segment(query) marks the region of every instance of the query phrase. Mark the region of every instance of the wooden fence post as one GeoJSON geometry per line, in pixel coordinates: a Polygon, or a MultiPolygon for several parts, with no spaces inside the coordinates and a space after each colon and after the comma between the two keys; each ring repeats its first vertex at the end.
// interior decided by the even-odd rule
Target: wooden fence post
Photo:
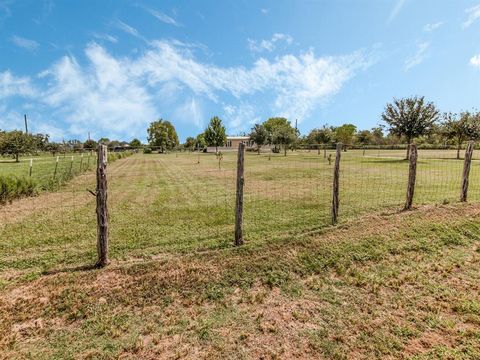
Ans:
{"type": "Polygon", "coordinates": [[[462,178],[462,185],[461,192],[460,201],[463,202],[467,201],[467,197],[469,181],[469,176],[474,146],[474,141],[470,141],[467,145],[466,152],[465,150],[464,164],[462,178]]]}
{"type": "Polygon", "coordinates": [[[96,200],[97,228],[97,246],[98,260],[95,267],[103,267],[107,265],[109,261],[108,258],[108,244],[109,240],[108,223],[107,192],[107,161],[108,157],[107,152],[107,146],[103,145],[98,145],[97,170],[97,177],[96,200]]]}
{"type": "Polygon", "coordinates": [[[417,160],[418,156],[417,147],[415,143],[410,145],[409,168],[409,172],[407,188],[406,200],[404,210],[409,210],[412,206],[415,187],[416,175],[417,160]]]}
{"type": "Polygon", "coordinates": [[[242,245],[244,241],[243,236],[243,201],[244,179],[244,166],[245,144],[240,142],[238,149],[237,168],[236,200],[235,217],[235,245],[237,246],[242,245]]]}
{"type": "Polygon", "coordinates": [[[338,220],[339,198],[339,188],[340,166],[340,161],[341,157],[342,143],[337,143],[336,148],[336,154],[334,168],[333,186],[332,209],[332,224],[336,224],[338,220]]]}

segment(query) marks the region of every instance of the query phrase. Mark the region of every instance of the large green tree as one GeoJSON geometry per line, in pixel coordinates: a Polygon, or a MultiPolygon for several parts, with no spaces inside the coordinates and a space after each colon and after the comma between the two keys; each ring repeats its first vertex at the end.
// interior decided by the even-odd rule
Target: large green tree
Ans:
{"type": "Polygon", "coordinates": [[[442,132],[445,138],[453,142],[457,147],[457,159],[460,159],[460,152],[462,144],[466,141],[471,140],[476,140],[480,138],[480,117],[478,113],[474,114],[468,111],[466,111],[459,114],[451,113],[452,112],[444,113],[443,117],[442,132]]]}
{"type": "Polygon", "coordinates": [[[354,140],[354,138],[356,131],[356,126],[352,124],[345,124],[343,125],[335,128],[334,131],[334,137],[335,141],[342,143],[343,150],[347,152],[347,146],[352,144],[354,140]]]}
{"type": "Polygon", "coordinates": [[[396,99],[391,103],[387,104],[381,118],[388,124],[390,133],[397,136],[404,136],[407,142],[407,148],[406,159],[409,159],[410,151],[410,146],[414,138],[425,135],[430,133],[439,116],[439,112],[436,107],[432,102],[426,102],[423,96],[419,97],[413,97],[396,99]]]}
{"type": "Polygon", "coordinates": [[[287,154],[287,150],[290,145],[294,144],[297,139],[297,134],[294,128],[289,125],[291,124],[286,124],[277,126],[273,129],[272,140],[274,144],[283,146],[284,150],[284,156],[288,155],[287,154]]]}
{"type": "Polygon", "coordinates": [[[98,145],[96,141],[92,139],[89,139],[84,142],[83,147],[84,149],[89,151],[96,150],[98,145]]]}
{"type": "Polygon", "coordinates": [[[2,132],[0,134],[0,155],[10,155],[14,157],[16,162],[19,162],[20,155],[36,152],[38,143],[37,140],[37,136],[25,133],[21,131],[15,130],[14,131],[2,132]]]}
{"type": "Polygon", "coordinates": [[[314,129],[308,134],[307,139],[307,143],[316,147],[318,151],[319,154],[321,145],[323,145],[325,151],[324,152],[324,157],[326,157],[326,150],[325,146],[331,142],[333,138],[333,133],[331,128],[326,125],[325,125],[321,128],[316,128],[314,129]]]}
{"type": "Polygon", "coordinates": [[[160,153],[163,153],[174,148],[179,145],[179,140],[175,128],[171,122],[167,120],[160,119],[151,123],[147,131],[148,135],[148,139],[150,146],[157,148],[160,153]]]}
{"type": "Polygon", "coordinates": [[[277,152],[277,145],[283,145],[278,141],[282,138],[278,134],[282,133],[289,136],[292,131],[295,137],[289,144],[295,143],[297,136],[295,130],[291,125],[290,121],[283,117],[272,117],[265,121],[263,125],[268,134],[267,139],[267,143],[270,145],[274,145],[274,151],[277,152]]]}
{"type": "Polygon", "coordinates": [[[214,146],[216,149],[216,153],[218,153],[218,147],[224,146],[227,140],[226,137],[226,130],[222,123],[222,121],[219,117],[215,116],[210,120],[209,125],[205,131],[204,136],[207,146],[214,146]]]}
{"type": "Polygon", "coordinates": [[[132,148],[137,149],[141,148],[142,146],[142,144],[140,140],[136,138],[135,138],[131,140],[129,144],[132,148]]]}
{"type": "Polygon", "coordinates": [[[193,151],[195,148],[196,143],[196,139],[192,137],[187,137],[185,143],[184,142],[184,147],[186,150],[193,151]]]}
{"type": "Polygon", "coordinates": [[[252,141],[256,144],[257,148],[258,154],[260,154],[261,147],[267,143],[268,139],[268,133],[264,125],[260,124],[255,124],[252,128],[249,136],[252,141]]]}

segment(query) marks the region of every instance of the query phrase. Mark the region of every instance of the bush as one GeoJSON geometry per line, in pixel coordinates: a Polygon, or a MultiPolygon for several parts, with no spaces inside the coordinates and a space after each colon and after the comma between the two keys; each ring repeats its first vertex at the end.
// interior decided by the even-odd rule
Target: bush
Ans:
{"type": "Polygon", "coordinates": [[[4,176],[0,176],[0,204],[4,204],[8,201],[12,201],[13,199],[18,198],[36,195],[38,192],[38,184],[32,179],[28,177],[4,176]]]}
{"type": "Polygon", "coordinates": [[[143,149],[143,153],[146,154],[150,154],[152,153],[152,149],[148,147],[146,147],[143,149]]]}

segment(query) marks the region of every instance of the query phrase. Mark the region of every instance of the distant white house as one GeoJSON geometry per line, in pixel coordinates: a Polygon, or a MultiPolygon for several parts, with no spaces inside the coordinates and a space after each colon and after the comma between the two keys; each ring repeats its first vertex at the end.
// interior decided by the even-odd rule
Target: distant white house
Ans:
{"type": "MultiPolygon", "coordinates": [[[[245,144],[247,148],[251,148],[255,147],[255,143],[251,140],[249,136],[227,136],[227,141],[225,146],[221,147],[218,148],[219,151],[235,151],[237,150],[240,143],[244,143],[245,144]]],[[[207,147],[207,152],[215,152],[215,147],[207,147]]]]}

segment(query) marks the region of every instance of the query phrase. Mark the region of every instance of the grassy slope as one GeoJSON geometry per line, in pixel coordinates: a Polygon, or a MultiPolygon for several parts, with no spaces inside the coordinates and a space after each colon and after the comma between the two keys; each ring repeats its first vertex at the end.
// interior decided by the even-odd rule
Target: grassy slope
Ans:
{"type": "MultiPolygon", "coordinates": [[[[112,265],[104,270],[82,270],[77,267],[93,262],[95,250],[94,198],[84,190],[93,187],[94,176],[88,173],[68,183],[64,193],[51,193],[14,203],[5,213],[0,233],[0,358],[137,358],[179,357],[230,358],[343,357],[366,358],[405,357],[436,358],[440,357],[477,358],[480,354],[479,237],[478,205],[429,206],[407,213],[383,212],[319,231],[317,227],[328,220],[328,187],[331,170],[328,164],[300,155],[286,159],[248,155],[246,218],[247,245],[241,249],[231,248],[234,158],[226,154],[222,171],[218,171],[213,157],[204,156],[198,168],[191,165],[195,157],[139,155],[110,165],[110,192],[112,265]],[[298,235],[301,228],[311,235],[298,235]]],[[[348,159],[345,155],[343,185],[352,190],[341,198],[345,221],[357,206],[366,212],[371,206],[401,204],[405,192],[391,182],[402,174],[406,163],[348,159]]],[[[439,180],[437,191],[417,194],[428,202],[441,200],[445,193],[454,200],[459,190],[439,180]]],[[[460,161],[451,166],[430,163],[430,171],[447,168],[453,173],[462,168],[460,161]]],[[[445,179],[445,172],[427,179],[445,179]]]]}
{"type": "Polygon", "coordinates": [[[235,249],[170,256],[148,261],[116,261],[104,270],[73,270],[44,275],[38,279],[4,288],[0,297],[0,347],[3,358],[115,358],[121,355],[127,358],[283,358],[296,356],[306,358],[375,358],[415,356],[419,358],[478,358],[480,354],[480,304],[479,283],[480,207],[475,205],[451,205],[438,207],[425,207],[412,212],[366,217],[318,235],[235,249]]]}

